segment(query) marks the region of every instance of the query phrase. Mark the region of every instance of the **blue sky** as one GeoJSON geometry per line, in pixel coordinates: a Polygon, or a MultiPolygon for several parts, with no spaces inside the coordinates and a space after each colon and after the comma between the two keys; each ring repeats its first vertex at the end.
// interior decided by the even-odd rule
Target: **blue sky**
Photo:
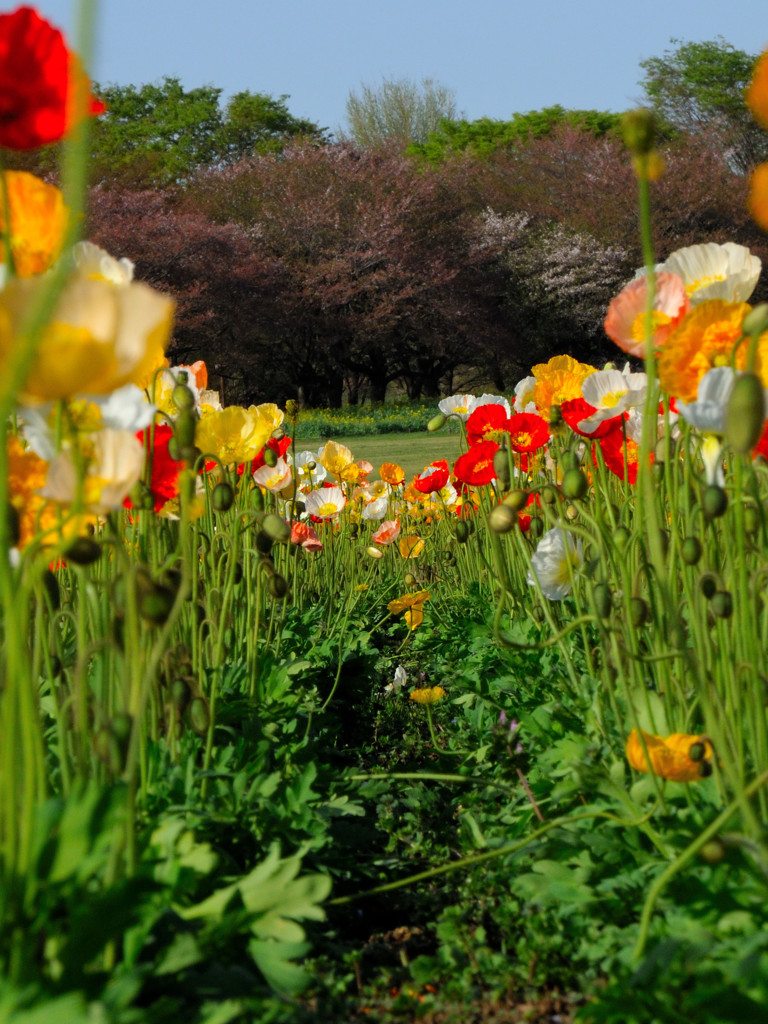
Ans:
{"type": "MultiPolygon", "coordinates": [[[[757,0],[652,0],[448,0],[164,0],[103,0],[97,4],[96,45],[90,73],[96,81],[140,84],[171,75],[181,79],[186,88],[212,83],[228,94],[242,90],[289,96],[290,112],[334,129],[343,124],[346,97],[362,83],[376,85],[385,77],[433,78],[454,90],[459,111],[471,119],[485,116],[497,118],[558,103],[566,107],[623,110],[641,100],[639,61],[671,49],[670,40],[697,41],[722,37],[737,47],[756,54],[768,46],[768,8],[761,20],[757,0]]],[[[40,0],[36,9],[74,38],[73,0],[40,0]]]]}

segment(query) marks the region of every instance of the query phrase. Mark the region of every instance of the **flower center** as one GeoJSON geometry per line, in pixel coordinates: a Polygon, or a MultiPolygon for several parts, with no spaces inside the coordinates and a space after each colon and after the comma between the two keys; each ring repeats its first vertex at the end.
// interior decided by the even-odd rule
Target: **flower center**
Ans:
{"type": "Polygon", "coordinates": [[[725,280],[725,275],[720,274],[714,275],[706,275],[700,278],[687,283],[685,287],[687,295],[690,296],[699,290],[713,283],[725,280]]]}
{"type": "Polygon", "coordinates": [[[334,502],[324,502],[319,508],[317,512],[318,517],[327,517],[335,515],[338,509],[334,502]]]}
{"type": "MultiPolygon", "coordinates": [[[[646,326],[647,318],[645,312],[640,312],[634,319],[631,330],[632,339],[638,342],[642,342],[646,336],[646,326]]],[[[651,334],[654,335],[659,328],[666,326],[671,322],[671,318],[663,312],[653,309],[651,317],[651,334]]]]}

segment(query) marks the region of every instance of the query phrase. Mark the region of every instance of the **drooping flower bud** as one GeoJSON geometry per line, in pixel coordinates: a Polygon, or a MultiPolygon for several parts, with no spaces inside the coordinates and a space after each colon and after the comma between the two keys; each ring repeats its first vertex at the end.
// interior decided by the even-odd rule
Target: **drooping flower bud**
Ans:
{"type": "Polygon", "coordinates": [[[735,451],[745,454],[751,451],[760,438],[766,418],[765,395],[761,379],[755,373],[744,373],[735,382],[725,413],[725,435],[735,451]]]}

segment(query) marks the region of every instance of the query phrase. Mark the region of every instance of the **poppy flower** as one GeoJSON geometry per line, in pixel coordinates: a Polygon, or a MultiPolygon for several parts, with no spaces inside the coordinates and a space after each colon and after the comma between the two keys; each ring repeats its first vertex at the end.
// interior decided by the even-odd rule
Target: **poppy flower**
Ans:
{"type": "Polygon", "coordinates": [[[531,370],[536,381],[530,396],[542,416],[546,418],[550,417],[553,406],[560,406],[566,401],[582,396],[582,383],[596,368],[588,364],[581,363],[566,354],[551,358],[547,363],[535,365],[531,370]]]}
{"type": "Polygon", "coordinates": [[[485,441],[474,445],[456,460],[453,472],[455,479],[461,483],[476,486],[482,486],[488,484],[498,476],[494,467],[494,457],[500,446],[495,441],[485,441]]]}
{"type": "Polygon", "coordinates": [[[416,534],[400,538],[398,545],[399,552],[403,558],[417,558],[422,552],[425,545],[423,539],[416,534]]]}
{"type": "Polygon", "coordinates": [[[450,471],[446,460],[438,460],[431,463],[414,479],[413,485],[417,491],[426,494],[441,490],[447,483],[450,475],[450,471]]]}
{"type": "MultiPolygon", "coordinates": [[[[40,335],[36,359],[22,390],[25,397],[43,401],[69,397],[77,393],[106,394],[127,383],[137,383],[160,364],[172,329],[173,301],[143,283],[132,282],[121,287],[105,280],[96,280],[76,270],[65,284],[50,318],[40,335]]],[[[12,278],[0,293],[0,368],[22,336],[32,310],[37,309],[49,284],[41,277],[12,278]]]]}
{"type": "MultiPolygon", "coordinates": [[[[151,451],[148,457],[151,465],[151,473],[149,485],[153,500],[154,511],[160,511],[166,503],[178,497],[178,478],[185,462],[173,459],[169,452],[169,443],[173,435],[173,428],[165,424],[137,432],[135,436],[140,441],[145,452],[149,452],[150,438],[152,443],[151,451]]],[[[124,500],[124,506],[129,509],[134,507],[129,497],[124,500]]]]}
{"type": "Polygon", "coordinates": [[[302,546],[306,551],[314,553],[323,549],[323,544],[313,527],[308,524],[294,520],[291,526],[291,543],[302,546]]]}
{"type": "Polygon", "coordinates": [[[653,774],[672,781],[685,782],[697,781],[709,774],[710,762],[713,753],[711,744],[700,736],[675,733],[666,737],[642,732],[642,736],[647,752],[647,757],[637,728],[631,730],[626,745],[626,756],[632,767],[639,771],[653,774]]]}
{"type": "Polygon", "coordinates": [[[627,413],[622,413],[595,424],[594,429],[586,431],[583,424],[597,411],[595,406],[591,405],[582,398],[576,398],[564,402],[560,407],[561,413],[565,422],[573,431],[581,436],[589,438],[600,438],[620,427],[622,420],[626,419],[627,413]]]}
{"type": "Polygon", "coordinates": [[[625,453],[625,439],[623,431],[614,431],[600,439],[599,443],[604,463],[611,473],[633,486],[636,482],[638,469],[639,445],[627,435],[625,453]]]}
{"type": "Polygon", "coordinates": [[[423,606],[426,601],[430,600],[431,596],[429,592],[424,589],[413,594],[405,595],[389,602],[387,606],[390,613],[394,615],[403,613],[405,621],[411,630],[415,630],[423,621],[423,606]]]}
{"type": "MultiPolygon", "coordinates": [[[[610,303],[604,323],[604,328],[609,337],[626,353],[642,359],[645,354],[645,338],[647,326],[647,277],[643,274],[625,287],[610,303]]],[[[653,309],[651,315],[652,340],[655,348],[662,347],[671,333],[690,309],[691,305],[684,282],[678,274],[664,270],[657,273],[653,309]]]]}
{"type": "Polygon", "coordinates": [[[0,145],[15,150],[26,150],[60,141],[77,119],[81,88],[85,94],[84,113],[93,115],[101,113],[106,109],[103,103],[91,95],[88,81],[76,56],[68,50],[61,33],[30,7],[21,7],[11,13],[0,15],[0,145]]]}
{"type": "Polygon", "coordinates": [[[509,418],[507,428],[509,432],[510,447],[518,453],[531,453],[546,445],[549,439],[549,428],[547,422],[540,416],[530,413],[516,413],[509,418]]]}
{"type": "Polygon", "coordinates": [[[464,421],[468,418],[471,403],[475,400],[475,396],[468,394],[456,394],[441,400],[438,404],[439,410],[447,417],[454,416],[464,421]]]}
{"type": "MultiPolygon", "coordinates": [[[[23,277],[41,273],[49,268],[58,256],[63,245],[68,213],[61,190],[24,171],[7,171],[4,177],[10,223],[9,235],[15,273],[23,277]]],[[[4,212],[0,207],[0,232],[5,230],[4,212]]]]}
{"type": "MultiPolygon", "coordinates": [[[[695,306],[669,338],[659,356],[658,367],[661,386],[668,393],[685,402],[691,402],[696,399],[699,382],[712,367],[729,365],[734,347],[742,336],[742,322],[752,308],[745,302],[733,303],[714,298],[695,306]]],[[[758,341],[755,371],[763,379],[764,385],[768,385],[768,331],[758,341]]],[[[740,345],[736,352],[735,369],[745,369],[747,345],[740,345]]]]}
{"type": "Polygon", "coordinates": [[[399,520],[388,520],[381,523],[379,527],[372,535],[372,539],[376,544],[383,545],[388,545],[392,543],[399,537],[401,528],[399,520]]]}
{"type": "Polygon", "coordinates": [[[417,688],[411,691],[409,697],[414,702],[426,705],[433,705],[442,699],[445,695],[445,689],[438,685],[433,687],[423,687],[417,688]]]}
{"type": "Polygon", "coordinates": [[[310,491],[305,497],[306,510],[314,521],[319,521],[336,518],[346,505],[346,498],[340,487],[333,485],[310,491]]]}
{"type": "Polygon", "coordinates": [[[466,422],[467,440],[470,446],[489,441],[501,442],[508,429],[509,415],[508,408],[496,403],[488,403],[477,407],[469,416],[466,422]]]}
{"type": "Polygon", "coordinates": [[[381,465],[379,471],[379,475],[382,481],[392,486],[397,486],[403,482],[405,477],[404,470],[398,464],[387,462],[381,465]]]}
{"type": "Polygon", "coordinates": [[[658,269],[657,282],[669,272],[681,278],[692,307],[708,300],[720,299],[730,302],[747,302],[756,287],[762,268],[761,260],[745,246],[731,242],[721,244],[710,242],[681,248],[672,253],[658,269]]]}
{"type": "Polygon", "coordinates": [[[537,582],[544,596],[551,600],[562,600],[570,594],[574,577],[583,564],[582,544],[580,539],[574,540],[573,535],[560,528],[555,528],[546,532],[541,539],[531,559],[531,569],[528,574],[527,581],[530,586],[537,582]]]}

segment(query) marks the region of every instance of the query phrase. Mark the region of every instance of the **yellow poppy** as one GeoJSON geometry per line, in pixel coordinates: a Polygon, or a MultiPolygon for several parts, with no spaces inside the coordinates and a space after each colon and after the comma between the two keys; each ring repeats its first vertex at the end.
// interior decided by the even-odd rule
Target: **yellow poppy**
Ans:
{"type": "Polygon", "coordinates": [[[239,464],[255,458],[270,438],[274,428],[272,416],[262,416],[260,407],[251,406],[247,409],[237,406],[229,406],[221,410],[211,412],[201,418],[197,425],[195,442],[202,452],[218,455],[224,465],[239,464]]]}
{"type": "MultiPolygon", "coordinates": [[[[10,219],[10,242],[16,274],[23,277],[39,274],[48,269],[60,254],[63,245],[69,209],[65,206],[61,190],[24,171],[7,171],[4,176],[10,219]]],[[[0,232],[5,230],[3,207],[0,203],[0,232]]],[[[5,259],[5,253],[0,251],[0,263],[5,259]]]]}
{"type": "Polygon", "coordinates": [[[422,590],[417,592],[394,599],[387,604],[388,610],[393,614],[399,614],[418,605],[423,605],[423,603],[431,599],[430,593],[426,590],[422,590]]]}
{"type": "MultiPolygon", "coordinates": [[[[107,394],[128,383],[136,383],[161,361],[171,333],[174,302],[141,282],[120,285],[104,280],[95,280],[75,271],[65,286],[49,320],[39,336],[34,364],[22,389],[22,397],[33,400],[56,400],[80,393],[107,394]]],[[[12,351],[25,341],[25,326],[39,305],[47,282],[38,278],[13,278],[0,293],[0,374],[4,369],[12,351]]]]}
{"type": "Polygon", "coordinates": [[[537,364],[531,371],[536,381],[531,393],[532,400],[543,417],[549,418],[553,406],[558,406],[567,401],[582,397],[582,382],[597,369],[593,366],[581,363],[566,354],[551,358],[546,364],[537,364]]]}
{"type": "Polygon", "coordinates": [[[417,703],[428,705],[433,705],[442,699],[445,695],[445,689],[438,685],[433,687],[423,687],[412,690],[409,695],[411,700],[417,703]]]}
{"type": "Polygon", "coordinates": [[[642,732],[642,739],[647,750],[647,759],[637,728],[630,732],[626,745],[626,756],[632,767],[641,772],[652,773],[669,780],[683,782],[697,781],[709,774],[710,762],[713,753],[711,743],[700,736],[676,733],[665,737],[642,732]]]}
{"type": "MultiPolygon", "coordinates": [[[[345,446],[329,440],[318,455],[317,461],[330,473],[340,479],[344,477],[345,471],[349,474],[353,473],[352,467],[354,462],[351,450],[345,446]]],[[[354,473],[350,482],[354,482],[359,474],[359,471],[354,473]]]]}
{"type": "Polygon", "coordinates": [[[403,558],[416,558],[421,554],[424,548],[424,541],[416,535],[409,535],[400,539],[398,543],[399,552],[403,558]]]}

